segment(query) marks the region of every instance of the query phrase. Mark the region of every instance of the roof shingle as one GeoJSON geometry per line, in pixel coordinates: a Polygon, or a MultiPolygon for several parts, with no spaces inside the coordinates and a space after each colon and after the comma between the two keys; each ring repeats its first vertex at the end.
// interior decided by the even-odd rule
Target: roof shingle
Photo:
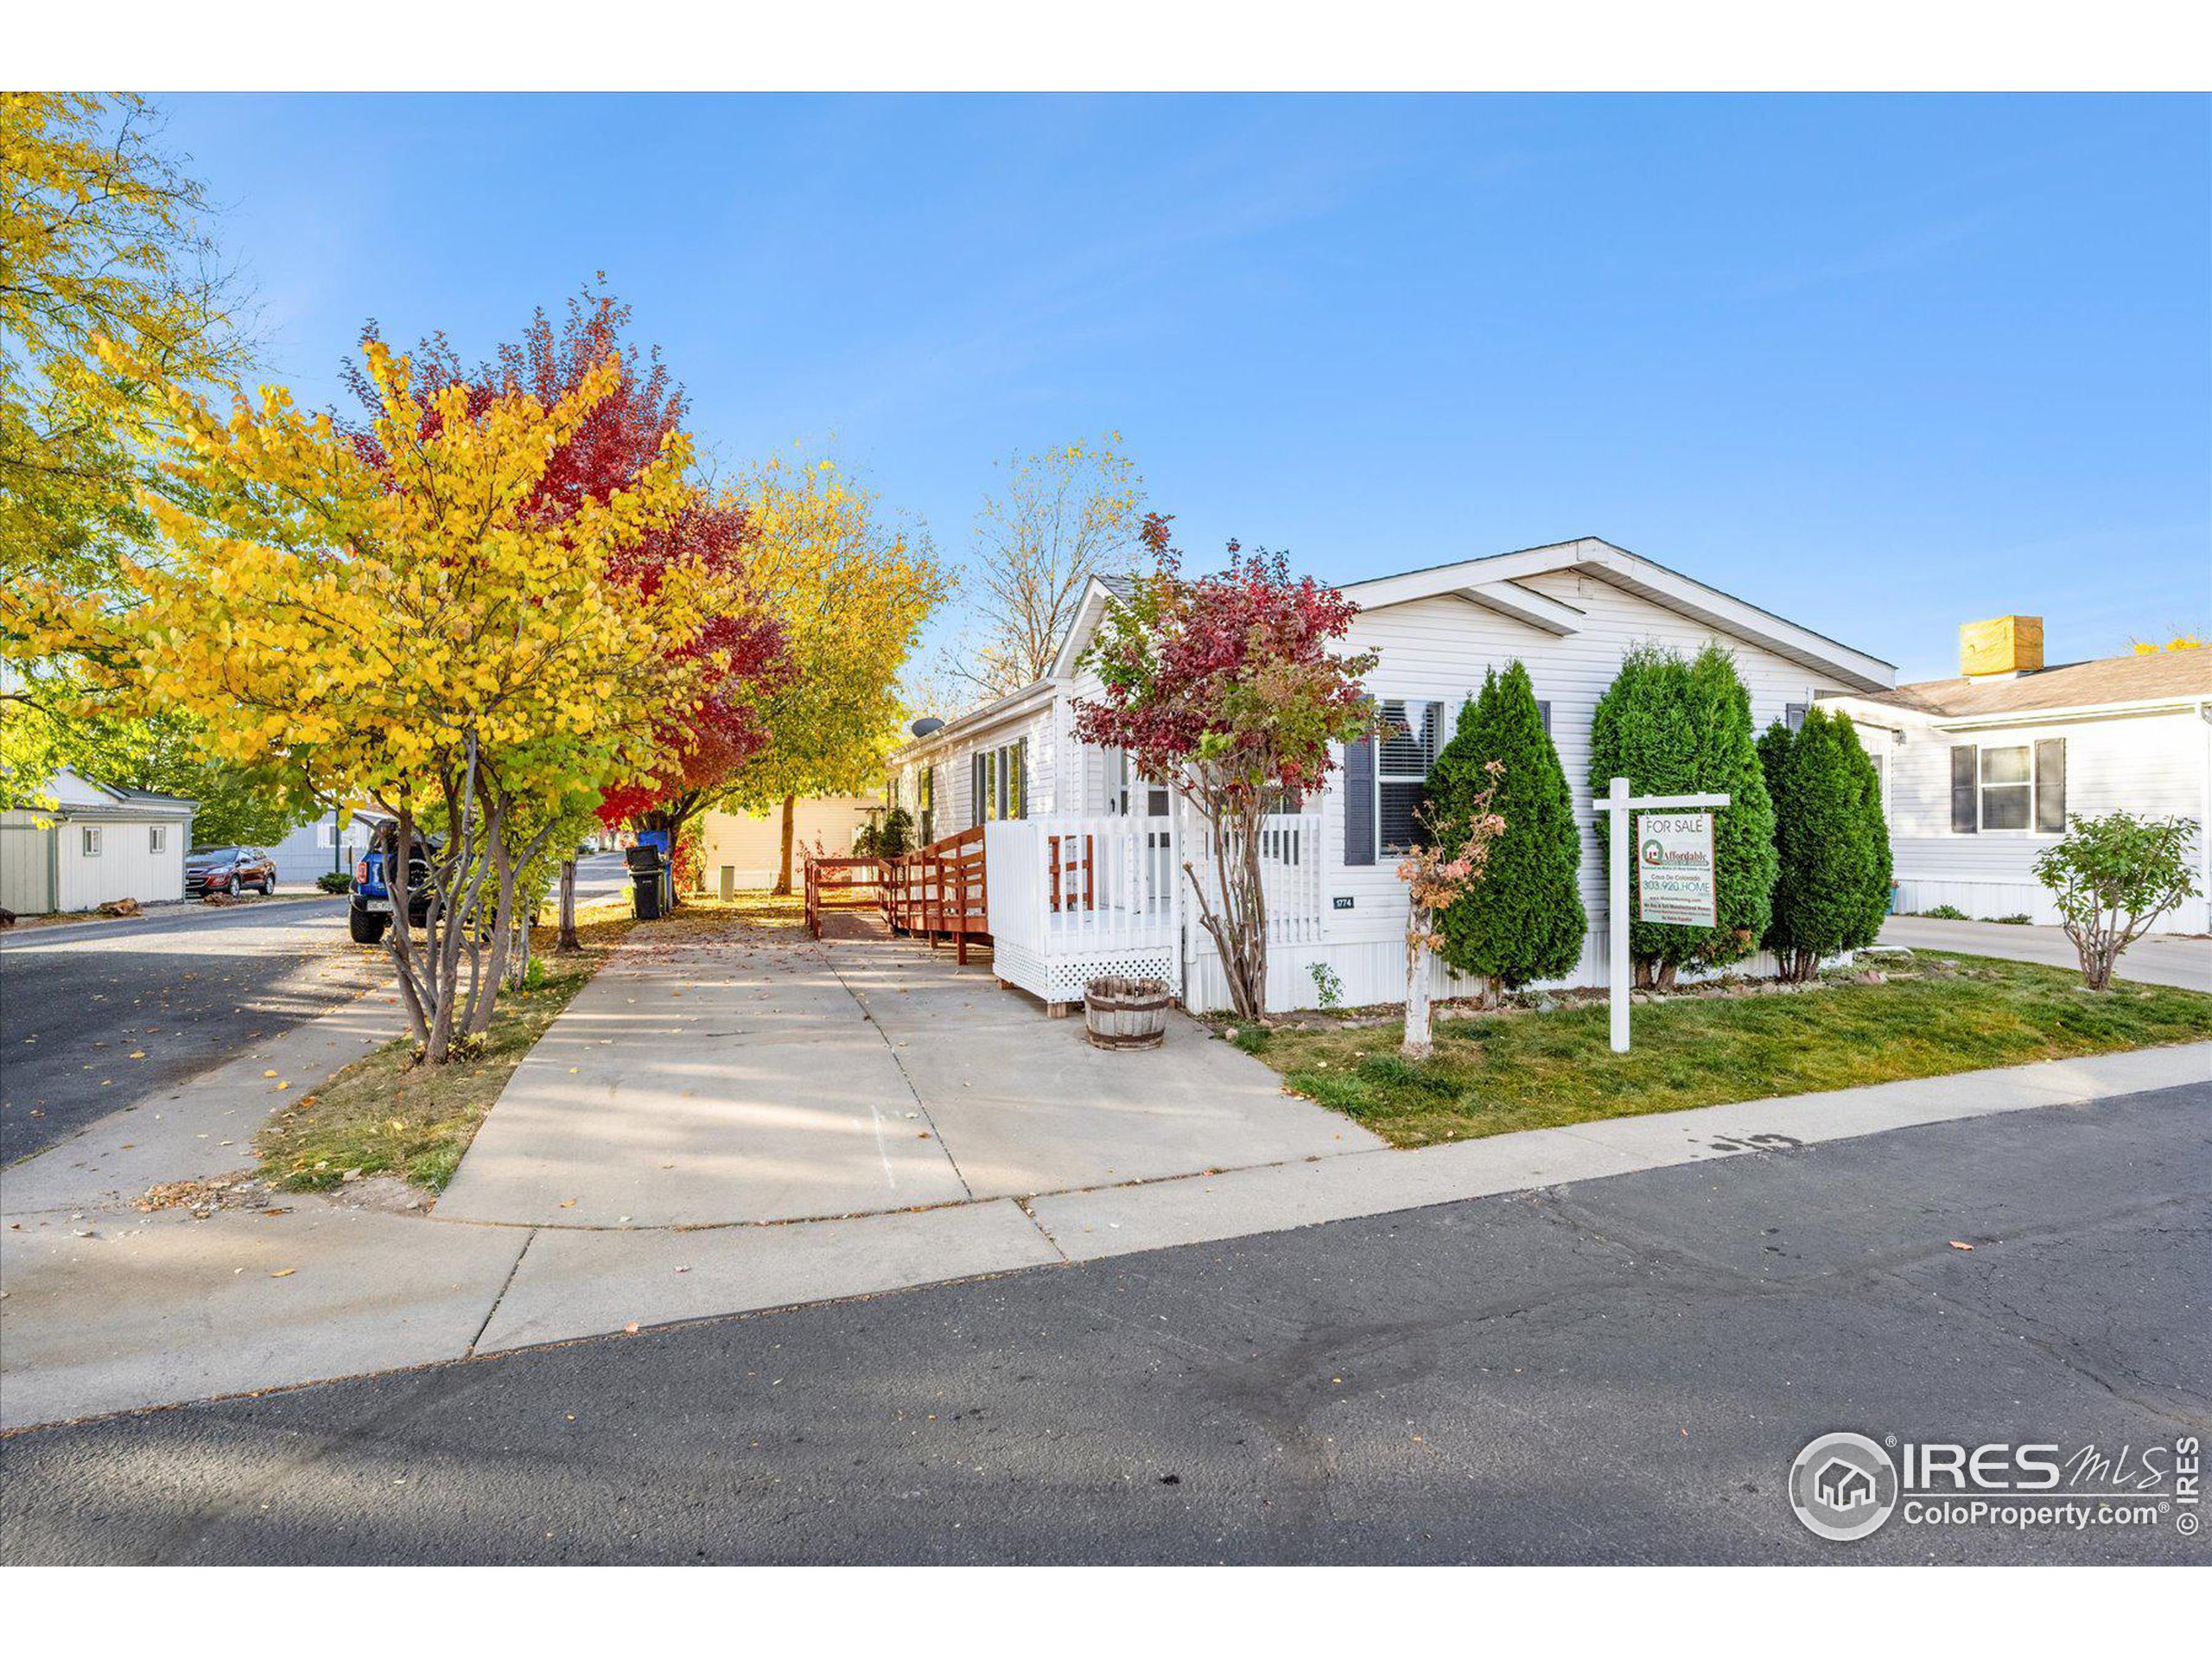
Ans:
{"type": "Polygon", "coordinates": [[[1858,700],[1947,718],[1967,718],[2212,695],[2212,647],[2088,660],[2055,666],[2004,679],[1971,680],[1962,677],[1907,683],[1887,692],[1859,694],[1858,700]]]}

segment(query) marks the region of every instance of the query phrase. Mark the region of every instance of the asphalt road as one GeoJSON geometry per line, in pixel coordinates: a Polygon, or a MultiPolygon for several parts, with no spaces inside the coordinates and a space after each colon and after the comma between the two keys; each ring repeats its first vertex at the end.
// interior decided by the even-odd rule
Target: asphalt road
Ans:
{"type": "MultiPolygon", "coordinates": [[[[620,851],[580,857],[577,861],[577,903],[580,907],[601,900],[616,898],[627,899],[632,887],[625,858],[620,851]]],[[[557,887],[549,903],[557,903],[557,887]]]]}
{"type": "Polygon", "coordinates": [[[12,1562],[869,1561],[873,1562],[2204,1560],[2205,1541],[2176,1532],[1888,1527],[1852,1546],[1813,1538],[1786,1508],[1784,1472],[1811,1437],[1841,1427],[1919,1440],[2093,1441],[2107,1452],[2212,1431],[2212,1085],[2083,1106],[2029,1110],[1278,1235],[655,1332],[18,1435],[0,1443],[0,1557],[12,1562]]]}
{"type": "Polygon", "coordinates": [[[342,898],[241,906],[214,912],[195,906],[125,921],[24,931],[0,943],[0,1161],[13,1161],[65,1139],[98,1117],[187,1078],[227,1058],[239,1043],[293,1026],[359,993],[376,954],[348,942],[342,898]]]}

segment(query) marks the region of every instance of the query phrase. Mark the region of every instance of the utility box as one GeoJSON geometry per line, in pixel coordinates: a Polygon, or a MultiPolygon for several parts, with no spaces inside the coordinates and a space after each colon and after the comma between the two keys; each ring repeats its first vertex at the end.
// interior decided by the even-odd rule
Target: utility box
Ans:
{"type": "Polygon", "coordinates": [[[1974,677],[2012,675],[2038,671],[2044,667],[2044,629],[2041,617],[2010,615],[1962,625],[1960,631],[1961,671],[1965,677],[1974,677]]]}

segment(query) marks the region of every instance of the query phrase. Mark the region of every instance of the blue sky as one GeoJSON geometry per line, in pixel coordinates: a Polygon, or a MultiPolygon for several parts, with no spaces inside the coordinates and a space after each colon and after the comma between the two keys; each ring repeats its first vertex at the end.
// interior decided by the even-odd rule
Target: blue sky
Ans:
{"type": "Polygon", "coordinates": [[[312,404],[335,400],[335,371],[369,316],[400,342],[439,327],[474,356],[603,270],[691,391],[697,435],[728,466],[796,441],[831,449],[959,558],[995,460],[1116,429],[1194,557],[1236,535],[1336,582],[1595,533],[1898,663],[1909,678],[1954,672],[1956,624],[2008,610],[2044,614],[2053,660],[2120,651],[2133,634],[2212,622],[2212,99],[2143,97],[166,97],[170,137],[226,209],[219,234],[261,289],[272,371],[312,404]]]}

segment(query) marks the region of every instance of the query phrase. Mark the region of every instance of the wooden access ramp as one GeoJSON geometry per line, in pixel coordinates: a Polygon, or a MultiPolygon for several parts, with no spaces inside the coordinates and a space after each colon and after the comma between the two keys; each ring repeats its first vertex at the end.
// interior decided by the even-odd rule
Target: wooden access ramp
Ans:
{"type": "Polygon", "coordinates": [[[805,920],[810,935],[823,938],[825,918],[874,910],[891,934],[926,939],[933,950],[950,944],[960,965],[967,964],[970,946],[989,944],[984,833],[980,826],[939,840],[908,854],[890,857],[808,857],[805,861],[805,920]]]}

